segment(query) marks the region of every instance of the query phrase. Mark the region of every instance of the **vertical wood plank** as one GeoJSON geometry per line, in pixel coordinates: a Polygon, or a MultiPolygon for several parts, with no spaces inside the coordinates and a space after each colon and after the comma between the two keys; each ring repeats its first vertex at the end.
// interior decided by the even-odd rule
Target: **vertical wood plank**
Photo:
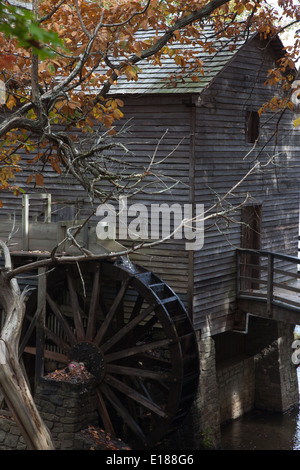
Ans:
{"type": "Polygon", "coordinates": [[[237,298],[239,297],[240,293],[240,268],[241,258],[240,251],[238,250],[236,250],[236,292],[237,298]]]}
{"type": "Polygon", "coordinates": [[[269,316],[272,316],[272,312],[273,292],[273,288],[274,268],[274,257],[272,253],[268,253],[268,269],[267,290],[267,312],[269,316]]]}
{"type": "Polygon", "coordinates": [[[35,375],[35,387],[38,385],[40,377],[44,376],[44,360],[45,338],[45,331],[46,309],[46,301],[47,279],[46,272],[47,274],[47,267],[43,267],[38,269],[38,286],[37,305],[37,309],[40,313],[39,318],[37,323],[36,334],[36,352],[35,375]]]}
{"type": "MultiPolygon", "coordinates": [[[[189,196],[189,202],[193,209],[193,217],[195,217],[195,153],[195,149],[196,119],[196,108],[194,105],[190,107],[190,148],[189,171],[189,179],[190,183],[189,196]]],[[[194,251],[189,249],[188,256],[188,281],[187,285],[188,291],[188,297],[187,304],[188,310],[191,320],[193,319],[194,291],[194,251]]]]}
{"type": "Polygon", "coordinates": [[[22,245],[23,250],[27,251],[29,247],[29,194],[24,194],[22,200],[22,241],[23,247],[22,245]]]}
{"type": "Polygon", "coordinates": [[[51,194],[49,193],[46,194],[47,201],[45,213],[45,222],[47,223],[51,223],[51,194]]]}

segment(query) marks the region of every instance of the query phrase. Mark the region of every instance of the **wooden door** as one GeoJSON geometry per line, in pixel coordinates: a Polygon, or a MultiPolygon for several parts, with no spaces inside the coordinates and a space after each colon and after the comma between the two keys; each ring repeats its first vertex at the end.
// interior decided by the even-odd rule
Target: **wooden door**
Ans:
{"type": "MultiPolygon", "coordinates": [[[[254,205],[252,206],[246,206],[242,208],[242,213],[241,247],[242,248],[257,250],[261,250],[261,239],[262,217],[262,205],[254,205]]],[[[242,261],[241,274],[242,282],[241,289],[259,289],[259,283],[253,281],[253,279],[259,279],[260,275],[260,270],[259,268],[260,260],[259,256],[252,254],[248,254],[241,257],[242,261]]]]}

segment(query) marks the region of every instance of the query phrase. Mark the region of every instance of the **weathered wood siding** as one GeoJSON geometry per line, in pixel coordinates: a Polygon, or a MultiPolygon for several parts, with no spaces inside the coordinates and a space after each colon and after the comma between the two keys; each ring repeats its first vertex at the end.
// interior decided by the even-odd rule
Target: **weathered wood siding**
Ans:
{"type": "MultiPolygon", "coordinates": [[[[190,184],[190,123],[191,115],[190,108],[185,104],[186,100],[190,101],[190,97],[174,96],[172,97],[131,97],[126,99],[122,98],[125,102],[124,114],[130,122],[131,128],[130,133],[123,138],[134,155],[128,158],[142,169],[146,169],[155,151],[156,153],[155,163],[151,170],[156,174],[155,178],[149,178],[144,181],[152,181],[152,184],[143,191],[133,196],[127,200],[128,208],[137,203],[146,205],[149,217],[149,223],[151,223],[151,205],[156,204],[160,205],[164,203],[170,208],[174,204],[178,204],[183,207],[183,203],[189,203],[191,189],[190,184]],[[171,153],[170,157],[165,157],[171,153]]],[[[173,239],[165,243],[151,248],[146,248],[131,256],[131,259],[157,274],[174,289],[187,306],[189,285],[192,279],[189,270],[189,253],[185,248],[185,240],[173,239]]],[[[132,240],[121,239],[120,242],[127,246],[131,246],[132,240]]],[[[116,150],[115,155],[119,155],[116,150]]]]}
{"type": "MultiPolygon", "coordinates": [[[[127,120],[132,118],[130,132],[124,136],[124,140],[135,155],[128,154],[127,159],[142,169],[146,169],[153,154],[157,149],[156,162],[161,160],[160,166],[154,167],[159,178],[143,191],[129,199],[127,204],[144,203],[150,212],[151,204],[187,204],[193,202],[205,205],[206,210],[243,178],[256,161],[262,161],[262,166],[241,185],[223,206],[228,209],[230,203],[238,205],[251,193],[246,204],[262,205],[262,248],[296,255],[298,231],[298,183],[300,172],[299,146],[296,139],[298,131],[294,132],[291,114],[285,114],[280,121],[280,133],[274,161],[268,167],[263,166],[274,153],[274,120],[269,120],[269,116],[262,117],[262,121],[267,121],[258,147],[246,157],[253,145],[245,141],[245,118],[247,110],[257,110],[275,91],[264,86],[267,70],[274,66],[274,58],[263,50],[257,41],[253,41],[241,50],[201,96],[187,96],[175,93],[157,96],[121,96],[125,103],[124,112],[127,120]],[[170,185],[177,183],[170,191],[164,191],[170,185]],[[158,148],[157,143],[164,136],[158,148]],[[171,152],[171,157],[164,159],[171,152]],[[270,142],[264,147],[270,137],[270,142]]],[[[215,334],[232,329],[235,294],[235,248],[241,245],[241,207],[229,214],[228,220],[221,219],[218,226],[214,225],[206,231],[204,247],[198,251],[190,252],[185,249],[185,239],[175,240],[142,251],[132,256],[133,260],[158,274],[177,292],[188,307],[196,329],[201,329],[203,336],[215,334]]],[[[54,210],[53,220],[69,220],[76,216],[82,219],[91,209],[87,195],[72,178],[60,176],[48,169],[45,175],[45,186],[42,191],[51,192],[54,210]]],[[[15,213],[20,219],[21,209],[21,199],[8,194],[1,197],[6,207],[0,211],[2,215],[15,213]]],[[[29,167],[18,178],[24,180],[31,172],[29,167]]],[[[119,240],[130,246],[131,240],[119,240]]],[[[207,228],[215,221],[207,220],[207,228]]],[[[122,155],[116,151],[115,156],[122,155]]]]}
{"type": "MultiPolygon", "coordinates": [[[[202,107],[197,107],[196,126],[195,195],[196,202],[203,202],[207,209],[223,196],[259,161],[263,164],[245,180],[229,199],[230,203],[237,205],[242,203],[250,193],[246,205],[262,205],[262,230],[261,237],[262,249],[277,251],[297,255],[298,217],[298,195],[300,167],[299,152],[292,123],[292,114],[287,112],[280,121],[277,147],[274,147],[275,139],[273,135],[278,116],[270,120],[270,114],[261,116],[261,136],[258,146],[249,154],[254,144],[246,142],[246,114],[248,110],[256,111],[275,94],[275,90],[264,85],[268,70],[274,67],[274,55],[266,53],[256,39],[239,51],[237,55],[202,97],[202,107]],[[275,152],[276,156],[268,166],[264,166],[275,152]]],[[[194,254],[194,310],[193,315],[195,327],[202,330],[203,336],[216,334],[233,328],[233,317],[235,294],[235,247],[241,246],[241,207],[227,216],[227,221],[220,218],[219,226],[206,231],[204,248],[194,254]]],[[[225,203],[218,210],[228,209],[229,205],[225,203]]]]}
{"type": "MultiPolygon", "coordinates": [[[[134,204],[145,204],[150,218],[152,204],[166,204],[170,207],[176,203],[182,205],[189,202],[190,192],[189,169],[190,161],[190,108],[184,104],[185,98],[173,96],[172,101],[168,97],[146,98],[131,98],[126,100],[125,113],[126,118],[129,122],[130,130],[124,136],[124,142],[133,153],[126,154],[126,160],[135,165],[134,171],[141,173],[146,170],[154,153],[156,154],[153,166],[150,171],[155,173],[155,177],[149,175],[145,180],[146,186],[144,191],[128,199],[127,203],[129,209],[134,204]],[[171,153],[170,159],[165,157],[171,153]],[[172,190],[166,190],[174,186],[172,190]]],[[[166,282],[171,286],[187,305],[188,301],[188,286],[191,281],[189,274],[189,254],[185,247],[186,240],[179,239],[170,241],[152,248],[145,249],[131,256],[132,260],[155,272],[166,282]]],[[[52,206],[53,210],[52,221],[70,220],[74,217],[82,219],[91,213],[91,206],[86,194],[75,180],[68,176],[61,177],[48,167],[44,173],[44,188],[37,189],[38,192],[49,192],[52,196],[52,206]]],[[[2,217],[15,215],[20,221],[22,208],[21,197],[16,197],[8,193],[0,196],[4,204],[4,208],[0,210],[2,217]]],[[[37,217],[42,210],[41,203],[30,201],[31,210],[30,215],[37,217]]],[[[29,164],[18,178],[20,184],[28,177],[32,170],[29,164]]],[[[117,233],[118,241],[128,247],[134,242],[129,238],[120,240],[117,233]]],[[[114,157],[121,157],[123,151],[115,149],[114,157]]],[[[52,242],[44,240],[43,246],[45,250],[52,242]]],[[[93,217],[90,223],[95,225],[98,221],[99,217],[93,217]]],[[[118,214],[118,203],[110,200],[109,203],[114,205],[118,214]]],[[[108,189],[104,181],[101,186],[108,189]]],[[[133,217],[129,221],[138,216],[137,212],[133,217]]],[[[120,126],[124,125],[123,121],[120,126]]]]}

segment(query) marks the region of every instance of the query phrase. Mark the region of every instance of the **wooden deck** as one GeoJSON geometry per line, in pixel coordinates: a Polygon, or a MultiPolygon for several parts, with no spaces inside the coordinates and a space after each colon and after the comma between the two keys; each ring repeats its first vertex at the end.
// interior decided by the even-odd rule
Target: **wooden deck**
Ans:
{"type": "Polygon", "coordinates": [[[81,254],[80,250],[72,243],[72,237],[76,232],[76,240],[79,246],[83,246],[95,254],[107,254],[111,251],[123,251],[124,247],[113,240],[102,240],[100,245],[97,239],[96,230],[96,222],[92,223],[81,220],[73,220],[59,221],[55,222],[51,220],[51,194],[24,194],[22,200],[22,217],[17,219],[9,218],[0,218],[0,236],[8,245],[12,256],[16,259],[23,259],[23,262],[28,261],[28,258],[40,258],[49,256],[50,252],[56,247],[56,253],[81,254]],[[31,204],[33,205],[36,213],[40,213],[39,220],[37,215],[34,219],[29,213],[31,204]],[[81,230],[77,229],[82,226],[81,230]]]}
{"type": "Polygon", "coordinates": [[[268,319],[285,322],[293,324],[300,324],[300,275],[298,268],[300,264],[300,260],[296,257],[266,251],[248,250],[239,249],[237,252],[237,303],[236,326],[236,330],[245,330],[247,321],[247,315],[252,315],[268,319]]]}

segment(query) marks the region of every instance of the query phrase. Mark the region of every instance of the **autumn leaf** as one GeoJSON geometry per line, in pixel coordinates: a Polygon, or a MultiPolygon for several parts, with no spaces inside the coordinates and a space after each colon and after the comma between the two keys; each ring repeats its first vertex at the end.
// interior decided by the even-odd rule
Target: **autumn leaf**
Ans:
{"type": "Polygon", "coordinates": [[[51,165],[54,170],[59,174],[63,173],[62,172],[62,171],[57,162],[55,161],[51,161],[51,165]]]}
{"type": "Polygon", "coordinates": [[[125,68],[124,72],[126,76],[128,81],[132,81],[131,80],[137,81],[138,80],[137,71],[135,67],[129,65],[125,68]]]}
{"type": "Polygon", "coordinates": [[[297,119],[293,121],[294,127],[297,128],[300,124],[300,117],[298,118],[297,119]]]}
{"type": "Polygon", "coordinates": [[[30,174],[26,181],[27,184],[31,184],[29,183],[31,182],[33,178],[33,174],[30,174]]]}
{"type": "Polygon", "coordinates": [[[44,185],[44,178],[42,174],[38,173],[35,176],[35,181],[37,186],[39,186],[43,187],[44,185]]]}
{"type": "Polygon", "coordinates": [[[12,110],[13,107],[16,106],[17,101],[16,100],[12,94],[10,94],[8,99],[6,103],[7,108],[11,110],[12,110]]]}
{"type": "Polygon", "coordinates": [[[56,71],[55,67],[53,63],[49,63],[47,67],[48,70],[51,75],[54,75],[56,71]]]}
{"type": "Polygon", "coordinates": [[[12,70],[16,61],[16,57],[15,57],[11,54],[3,54],[0,58],[0,67],[8,70],[12,70]]]}
{"type": "Polygon", "coordinates": [[[112,114],[114,118],[116,118],[118,120],[122,118],[123,116],[124,118],[124,114],[118,109],[114,109],[112,114]]]}

